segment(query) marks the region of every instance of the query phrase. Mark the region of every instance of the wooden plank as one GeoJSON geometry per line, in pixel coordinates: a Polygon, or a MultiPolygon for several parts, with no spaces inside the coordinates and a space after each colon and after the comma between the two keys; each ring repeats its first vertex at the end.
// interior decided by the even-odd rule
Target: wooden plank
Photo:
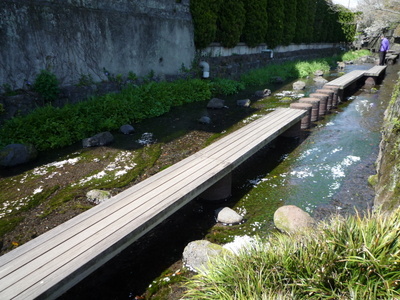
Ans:
{"type": "Polygon", "coordinates": [[[379,76],[382,72],[384,72],[387,66],[381,66],[377,65],[366,71],[365,71],[364,75],[367,76],[371,76],[375,77],[379,76]]]}
{"type": "Polygon", "coordinates": [[[354,70],[342,76],[327,83],[326,85],[336,86],[342,89],[346,88],[349,85],[364,76],[364,70],[354,70]]]}
{"type": "Polygon", "coordinates": [[[291,109],[279,109],[230,134],[195,154],[160,172],[103,203],[83,213],[10,252],[0,257],[0,299],[29,299],[48,294],[50,298],[61,294],[128,246],[135,240],[147,232],[223,177],[239,164],[282,132],[297,122],[305,115],[306,111],[291,109]]]}

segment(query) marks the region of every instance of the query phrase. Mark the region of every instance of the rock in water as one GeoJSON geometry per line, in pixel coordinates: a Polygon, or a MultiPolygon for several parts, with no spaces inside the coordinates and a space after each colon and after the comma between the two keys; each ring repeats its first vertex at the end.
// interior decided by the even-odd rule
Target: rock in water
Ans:
{"type": "Polygon", "coordinates": [[[0,166],[10,167],[26,163],[36,158],[38,153],[34,146],[29,144],[11,144],[4,147],[0,152],[0,166]]]}
{"type": "Polygon", "coordinates": [[[306,212],[296,206],[292,205],[287,205],[279,208],[275,211],[274,216],[274,223],[277,228],[282,231],[288,233],[294,233],[300,230],[311,227],[313,226],[314,222],[313,218],[306,212]]]}
{"type": "Polygon", "coordinates": [[[85,148],[89,147],[102,146],[112,143],[114,139],[113,135],[109,132],[103,132],[82,140],[83,147],[85,148]]]}

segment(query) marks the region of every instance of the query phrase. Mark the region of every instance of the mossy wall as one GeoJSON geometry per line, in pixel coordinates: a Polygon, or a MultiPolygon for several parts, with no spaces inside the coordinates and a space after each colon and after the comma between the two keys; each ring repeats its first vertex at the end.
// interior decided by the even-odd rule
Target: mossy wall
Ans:
{"type": "Polygon", "coordinates": [[[0,5],[0,87],[4,84],[8,84],[15,88],[24,88],[25,79],[32,82],[41,69],[48,69],[56,75],[62,85],[77,82],[82,75],[90,74],[96,82],[107,78],[103,68],[114,75],[121,74],[125,77],[129,71],[144,77],[152,71],[156,74],[176,74],[183,65],[190,67],[195,53],[192,20],[189,7],[189,0],[78,0],[29,0],[1,0],[0,5]]]}
{"type": "Polygon", "coordinates": [[[385,112],[385,117],[382,134],[382,140],[380,144],[380,152],[377,161],[377,184],[375,185],[376,195],[374,202],[375,206],[381,205],[386,210],[392,210],[400,205],[400,77],[393,91],[391,102],[385,112]]]}

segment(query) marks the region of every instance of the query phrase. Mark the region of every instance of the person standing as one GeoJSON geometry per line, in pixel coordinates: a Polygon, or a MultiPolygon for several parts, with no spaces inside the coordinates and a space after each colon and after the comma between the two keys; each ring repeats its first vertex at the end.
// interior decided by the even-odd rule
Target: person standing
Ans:
{"type": "Polygon", "coordinates": [[[379,54],[379,65],[381,65],[381,66],[385,64],[385,60],[386,54],[389,49],[389,40],[383,35],[381,35],[381,42],[379,54]]]}

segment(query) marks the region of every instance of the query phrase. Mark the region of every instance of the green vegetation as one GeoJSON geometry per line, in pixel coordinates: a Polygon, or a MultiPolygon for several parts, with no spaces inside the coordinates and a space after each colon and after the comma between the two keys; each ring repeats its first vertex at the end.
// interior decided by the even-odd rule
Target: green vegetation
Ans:
{"type": "MultiPolygon", "coordinates": [[[[13,143],[26,143],[34,145],[36,149],[40,151],[68,146],[98,132],[116,130],[123,124],[133,124],[149,118],[159,116],[167,112],[173,107],[192,102],[209,100],[213,96],[234,94],[246,88],[253,86],[261,86],[273,82],[278,77],[284,80],[308,76],[317,70],[328,71],[333,63],[342,58],[336,56],[335,58],[321,59],[307,62],[303,61],[288,62],[280,64],[271,64],[264,68],[251,71],[241,77],[240,81],[218,78],[208,81],[197,79],[178,80],[174,82],[149,82],[139,86],[129,84],[119,93],[114,93],[92,98],[84,102],[57,108],[50,105],[38,108],[26,116],[19,116],[5,122],[0,131],[0,147],[13,143]]],[[[353,58],[366,54],[366,51],[355,51],[350,54],[353,58]]],[[[54,78],[46,71],[42,71],[42,78],[54,78]]],[[[52,82],[55,89],[55,82],[50,80],[47,82],[52,82]]],[[[350,57],[346,53],[343,57],[350,57]]],[[[113,75],[107,74],[113,79],[113,75]]]]}
{"type": "Polygon", "coordinates": [[[363,56],[370,55],[370,51],[365,49],[362,50],[352,51],[347,52],[343,54],[341,59],[344,61],[348,61],[353,60],[361,56],[363,56]]]}
{"type": "Polygon", "coordinates": [[[261,43],[266,43],[270,49],[280,45],[287,45],[292,42],[299,43],[322,42],[348,42],[353,40],[356,26],[354,21],[356,14],[342,6],[338,5],[329,6],[326,0],[292,0],[288,1],[280,0],[269,1],[261,0],[234,1],[230,0],[191,0],[190,5],[194,26],[194,38],[197,49],[206,48],[211,42],[219,42],[225,47],[232,48],[240,41],[246,42],[248,46],[254,47],[261,43]]]}
{"type": "Polygon", "coordinates": [[[190,0],[190,9],[192,16],[195,29],[194,34],[194,39],[196,48],[201,49],[206,47],[215,40],[217,29],[217,22],[220,6],[223,0],[190,0]]]}
{"type": "Polygon", "coordinates": [[[60,92],[59,88],[59,84],[58,80],[54,74],[49,71],[45,70],[42,70],[37,76],[34,83],[33,88],[36,92],[38,92],[43,99],[47,102],[50,102],[56,99],[60,92]]]}
{"type": "Polygon", "coordinates": [[[240,40],[245,23],[245,16],[246,12],[244,8],[244,4],[242,0],[224,0],[224,4],[220,8],[220,10],[217,21],[217,33],[216,35],[218,42],[219,40],[224,47],[230,48],[234,47],[240,40]]]}
{"type": "Polygon", "coordinates": [[[284,27],[284,23],[287,16],[284,15],[284,0],[276,0],[274,1],[269,1],[267,7],[267,11],[268,31],[267,29],[265,40],[269,48],[274,48],[281,44],[283,40],[284,27]]]}
{"type": "Polygon", "coordinates": [[[277,233],[264,240],[258,239],[256,243],[238,255],[221,256],[211,262],[207,272],[202,272],[187,281],[188,291],[184,299],[216,299],[220,300],[243,299],[394,299],[400,297],[400,208],[390,215],[377,211],[362,217],[357,215],[346,218],[336,216],[325,222],[320,223],[315,230],[305,232],[300,235],[286,235],[277,233]]]}
{"type": "Polygon", "coordinates": [[[246,19],[245,25],[243,29],[243,34],[242,38],[245,43],[250,47],[254,47],[259,44],[264,42],[268,24],[267,19],[267,0],[248,0],[244,2],[246,14],[245,21],[246,19]]]}

